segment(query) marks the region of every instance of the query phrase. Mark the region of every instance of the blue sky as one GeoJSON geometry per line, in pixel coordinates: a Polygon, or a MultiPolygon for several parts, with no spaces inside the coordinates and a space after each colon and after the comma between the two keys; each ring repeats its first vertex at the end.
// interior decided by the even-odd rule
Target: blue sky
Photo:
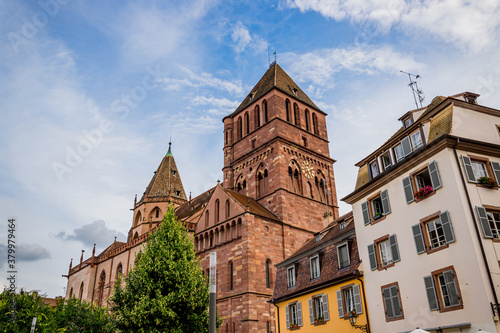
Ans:
{"type": "MultiPolygon", "coordinates": [[[[399,1],[371,0],[324,1],[320,0],[246,1],[88,1],[66,0],[18,1],[0,0],[0,156],[0,214],[5,227],[0,229],[0,247],[5,250],[8,216],[18,219],[17,238],[18,286],[38,290],[52,296],[63,295],[70,257],[77,263],[83,248],[89,256],[94,242],[101,251],[117,237],[124,240],[132,221],[131,209],[135,193],[141,195],[166,151],[171,136],[174,154],[186,191],[194,196],[215,185],[222,176],[222,117],[232,112],[264,73],[269,65],[267,53],[277,51],[277,61],[328,116],[328,126],[331,156],[338,161],[334,166],[339,199],[353,190],[357,171],[354,164],[375,149],[399,128],[398,118],[415,106],[404,70],[422,76],[418,81],[427,105],[437,95],[447,96],[466,91],[480,93],[479,104],[500,108],[499,45],[500,5],[498,0],[475,2],[452,0],[399,1]]],[[[341,203],[341,213],[349,212],[349,206],[341,203]]],[[[7,271],[4,257],[0,262],[2,271],[7,271]]],[[[6,273],[1,273],[0,282],[5,283],[6,273]]]]}

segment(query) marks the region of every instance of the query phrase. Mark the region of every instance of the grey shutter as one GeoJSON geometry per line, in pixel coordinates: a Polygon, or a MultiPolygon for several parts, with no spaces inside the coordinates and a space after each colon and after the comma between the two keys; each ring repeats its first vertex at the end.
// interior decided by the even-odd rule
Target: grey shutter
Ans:
{"type": "Polygon", "coordinates": [[[412,229],[416,248],[418,254],[420,254],[427,251],[426,250],[425,245],[423,237],[421,225],[420,224],[412,225],[412,229]]]}
{"type": "Polygon", "coordinates": [[[340,290],[336,292],[337,299],[338,309],[339,318],[343,318],[344,316],[343,304],[342,295],[342,291],[340,290]]]}
{"type": "Polygon", "coordinates": [[[302,311],[301,302],[297,302],[296,306],[297,308],[297,313],[298,327],[303,326],[302,313],[302,311]]]}
{"type": "Polygon", "coordinates": [[[424,281],[429,305],[431,311],[440,309],[439,308],[439,306],[436,294],[434,283],[432,276],[426,276],[425,278],[424,276],[424,281]]]}
{"type": "Polygon", "coordinates": [[[434,190],[438,189],[442,186],[438,169],[436,161],[432,161],[428,166],[428,168],[431,180],[432,186],[434,190]]]}
{"type": "Polygon", "coordinates": [[[290,326],[289,311],[289,306],[287,306],[285,307],[286,311],[286,328],[288,329],[290,326]]]}
{"type": "Polygon", "coordinates": [[[389,191],[385,190],[381,192],[381,197],[383,212],[384,215],[391,213],[390,203],[389,200],[388,196],[388,192],[389,191]]]}
{"type": "Polygon", "coordinates": [[[391,294],[390,288],[387,288],[383,289],[383,296],[385,305],[386,313],[386,317],[389,319],[394,317],[394,311],[392,303],[391,294]]]}
{"type": "Polygon", "coordinates": [[[446,211],[439,215],[441,216],[440,217],[445,237],[445,240],[447,244],[455,241],[455,238],[448,211],[446,211]]]}
{"type": "Polygon", "coordinates": [[[390,292],[393,306],[394,312],[394,317],[399,317],[402,315],[402,311],[401,307],[400,300],[398,293],[399,293],[398,288],[397,286],[393,286],[391,287],[390,288],[390,292]]]}
{"type": "Polygon", "coordinates": [[[360,314],[363,313],[363,309],[361,301],[360,285],[354,285],[353,288],[353,293],[354,297],[356,314],[360,314]]]}
{"type": "Polygon", "coordinates": [[[314,324],[314,313],[313,304],[313,300],[312,298],[308,300],[309,310],[310,324],[314,324]]]}
{"type": "Polygon", "coordinates": [[[371,270],[373,270],[377,269],[378,265],[377,264],[377,260],[375,252],[375,245],[373,244],[369,244],[368,246],[368,250],[370,265],[371,270]]]}
{"type": "Polygon", "coordinates": [[[396,235],[394,234],[389,237],[389,240],[392,254],[393,262],[397,262],[400,261],[400,256],[397,242],[396,235]]]}
{"type": "Polygon", "coordinates": [[[484,207],[476,206],[476,211],[479,218],[480,222],[483,232],[484,237],[487,238],[493,238],[493,236],[489,223],[487,215],[486,210],[484,207]]]}
{"type": "Polygon", "coordinates": [[[468,156],[464,156],[462,155],[461,157],[466,175],[469,182],[476,182],[476,180],[471,163],[471,161],[469,157],[468,156]]]}
{"type": "Polygon", "coordinates": [[[446,287],[448,291],[450,306],[456,306],[461,304],[456,285],[453,272],[454,271],[450,270],[444,272],[443,275],[445,282],[446,287]]]}
{"type": "Polygon", "coordinates": [[[403,150],[403,153],[405,157],[409,155],[412,151],[412,149],[410,141],[410,137],[408,136],[409,137],[405,137],[401,142],[403,150]]]}
{"type": "Polygon", "coordinates": [[[323,303],[323,317],[325,321],[326,321],[330,320],[329,313],[328,297],[327,294],[323,294],[325,295],[322,295],[323,303]]]}
{"type": "Polygon", "coordinates": [[[407,177],[402,180],[403,182],[404,191],[407,204],[413,202],[414,200],[413,187],[412,189],[411,178],[409,177],[407,177]]]}
{"type": "Polygon", "coordinates": [[[500,163],[496,162],[491,162],[491,166],[495,177],[498,184],[499,182],[500,184],[500,163]]]}
{"type": "Polygon", "coordinates": [[[368,202],[363,202],[361,206],[362,208],[362,213],[365,226],[366,225],[370,224],[370,219],[368,206],[368,202]]]}

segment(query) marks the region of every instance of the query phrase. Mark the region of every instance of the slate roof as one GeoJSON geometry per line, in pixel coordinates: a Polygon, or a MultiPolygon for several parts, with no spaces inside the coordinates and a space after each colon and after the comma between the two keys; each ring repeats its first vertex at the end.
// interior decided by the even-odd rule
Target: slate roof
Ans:
{"type": "Polygon", "coordinates": [[[264,95],[272,89],[276,88],[289,95],[300,100],[301,101],[317,110],[322,112],[306,94],[277,63],[273,63],[270,67],[251,91],[238,107],[229,117],[232,117],[247,107],[256,100],[264,95]]]}

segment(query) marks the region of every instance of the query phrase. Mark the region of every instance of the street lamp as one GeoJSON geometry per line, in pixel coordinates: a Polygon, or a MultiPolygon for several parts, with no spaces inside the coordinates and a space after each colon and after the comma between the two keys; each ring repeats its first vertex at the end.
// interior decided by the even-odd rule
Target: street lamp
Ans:
{"type": "Polygon", "coordinates": [[[355,312],[354,311],[349,314],[349,321],[352,327],[356,329],[360,329],[362,333],[363,332],[368,332],[368,325],[356,325],[357,320],[357,316],[355,312]]]}

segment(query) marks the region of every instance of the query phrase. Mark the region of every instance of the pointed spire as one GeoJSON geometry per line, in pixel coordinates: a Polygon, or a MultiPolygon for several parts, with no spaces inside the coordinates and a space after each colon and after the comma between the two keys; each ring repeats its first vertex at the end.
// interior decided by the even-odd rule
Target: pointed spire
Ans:
{"type": "MultiPolygon", "coordinates": [[[[72,257],[70,263],[69,267],[69,271],[71,271],[72,267],[72,263],[73,259],[72,257]]],[[[68,274],[69,276],[69,273],[68,274]]]]}
{"type": "Polygon", "coordinates": [[[81,250],[82,252],[80,260],[80,265],[81,265],[83,261],[83,257],[85,250],[81,250]]]}
{"type": "Polygon", "coordinates": [[[171,151],[171,147],[172,143],[170,139],[169,146],[169,148],[167,153],[166,156],[173,156],[171,151]]]}

